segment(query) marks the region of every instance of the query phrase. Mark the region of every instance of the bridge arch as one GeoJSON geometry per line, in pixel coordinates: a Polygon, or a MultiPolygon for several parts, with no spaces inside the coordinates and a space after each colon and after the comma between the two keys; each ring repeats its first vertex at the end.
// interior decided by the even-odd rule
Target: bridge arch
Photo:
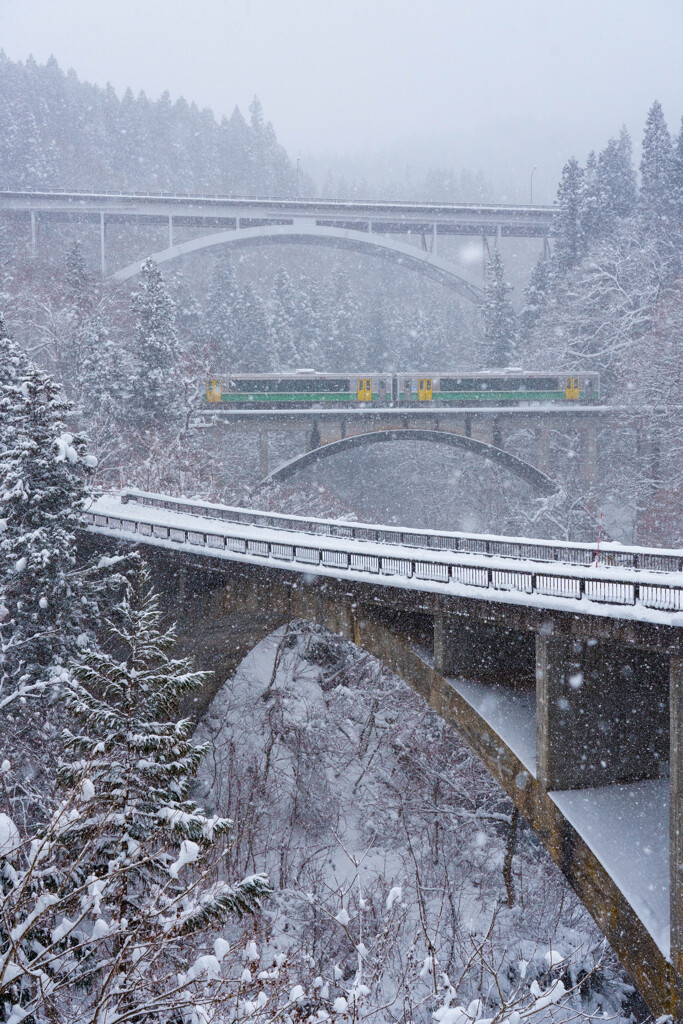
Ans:
{"type": "Polygon", "coordinates": [[[420,441],[445,445],[478,455],[508,470],[546,495],[558,493],[561,487],[547,475],[525,461],[497,447],[469,437],[446,431],[422,429],[387,429],[351,436],[321,446],[295,457],[281,465],[265,477],[260,486],[285,481],[299,471],[334,455],[365,446],[396,441],[420,441]]]}
{"type": "MultiPolygon", "coordinates": [[[[152,254],[156,263],[161,264],[191,253],[224,245],[240,248],[251,248],[272,244],[291,244],[324,245],[354,251],[387,259],[437,280],[477,304],[482,300],[482,291],[458,275],[449,262],[433,253],[427,252],[392,237],[366,233],[361,231],[304,223],[295,223],[285,225],[265,225],[249,228],[216,232],[178,244],[152,254]]],[[[115,281],[125,281],[139,274],[144,261],[137,261],[111,275],[115,281]]]]}

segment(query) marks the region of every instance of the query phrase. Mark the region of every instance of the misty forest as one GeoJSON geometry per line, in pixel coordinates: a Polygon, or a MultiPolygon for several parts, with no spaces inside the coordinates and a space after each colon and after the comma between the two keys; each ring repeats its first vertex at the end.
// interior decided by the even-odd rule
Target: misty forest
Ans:
{"type": "Polygon", "coordinates": [[[249,199],[328,204],[366,204],[379,222],[382,207],[514,211],[487,166],[348,167],[331,159],[319,178],[282,145],[258,98],[225,116],[164,91],[158,98],[85,81],[55,60],[13,60],[0,50],[0,1021],[6,1024],[299,1024],[501,1024],[682,1019],[683,907],[679,822],[683,662],[683,119],[652,96],[645,124],[620,124],[580,161],[567,150],[553,202],[538,205],[548,231],[386,229],[406,249],[456,268],[457,288],[398,259],[342,244],[213,245],[155,260],[155,255],[227,228],[216,216],[169,217],[106,213],[77,201],[53,214],[39,196],[209,196],[245,202],[244,229],[257,229],[249,199]],[[383,410],[267,409],[275,384],[298,372],[305,388],[351,375],[353,405],[363,378],[394,380],[383,410]],[[561,398],[522,396],[439,410],[449,379],[500,389],[524,374],[560,381],[561,398]],[[225,400],[232,374],[269,392],[230,418],[225,400]],[[419,377],[420,401],[400,404],[401,374],[419,377]],[[282,473],[279,468],[332,442],[341,450],[282,473]],[[572,404],[570,380],[589,374],[596,391],[572,404]],[[386,429],[392,443],[351,444],[354,434],[386,429]],[[219,407],[206,391],[220,382],[219,407]]]}

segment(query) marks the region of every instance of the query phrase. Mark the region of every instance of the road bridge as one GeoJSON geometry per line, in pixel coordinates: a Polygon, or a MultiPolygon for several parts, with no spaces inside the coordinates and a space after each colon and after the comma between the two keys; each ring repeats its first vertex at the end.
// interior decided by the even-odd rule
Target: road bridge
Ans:
{"type": "Polygon", "coordinates": [[[99,229],[101,274],[123,281],[139,273],[142,259],[112,271],[107,254],[107,227],[135,220],[167,229],[168,246],[152,254],[160,264],[194,251],[225,245],[251,246],[280,243],[328,244],[386,257],[445,282],[470,299],[477,300],[479,290],[460,277],[455,267],[438,252],[439,238],[450,236],[473,236],[499,244],[503,237],[539,238],[546,247],[554,212],[552,207],[532,205],[454,204],[364,200],[342,201],[337,200],[68,191],[0,191],[0,214],[26,219],[34,254],[39,249],[41,224],[77,218],[92,223],[99,229]],[[199,232],[194,238],[179,242],[177,236],[180,228],[199,232]]]}
{"type": "Polygon", "coordinates": [[[683,552],[605,545],[599,552],[580,544],[428,531],[298,517],[133,492],[102,497],[87,511],[86,547],[138,544],[151,563],[167,612],[178,621],[184,650],[216,674],[195,710],[199,713],[252,646],[282,624],[297,618],[312,620],[362,646],[400,675],[465,739],[533,827],[614,948],[654,1013],[681,1016],[683,1005],[683,552]]]}

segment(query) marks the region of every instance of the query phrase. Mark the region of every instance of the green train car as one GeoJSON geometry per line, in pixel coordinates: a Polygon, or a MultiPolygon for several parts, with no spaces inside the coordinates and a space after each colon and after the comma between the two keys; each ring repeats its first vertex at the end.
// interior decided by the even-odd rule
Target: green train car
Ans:
{"type": "Polygon", "coordinates": [[[459,405],[518,405],[533,402],[560,402],[577,401],[592,403],[600,398],[599,374],[594,372],[546,373],[509,369],[462,373],[452,371],[387,374],[365,373],[331,374],[306,369],[276,374],[229,374],[207,381],[206,401],[224,408],[245,409],[371,407],[451,407],[459,405]]]}

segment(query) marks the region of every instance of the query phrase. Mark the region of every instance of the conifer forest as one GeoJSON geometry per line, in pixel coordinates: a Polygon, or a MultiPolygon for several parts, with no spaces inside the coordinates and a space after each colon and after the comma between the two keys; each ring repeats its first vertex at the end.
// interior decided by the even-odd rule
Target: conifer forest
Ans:
{"type": "MultiPolygon", "coordinates": [[[[606,734],[622,713],[664,723],[645,751],[641,787],[677,777],[673,701],[650,680],[642,712],[634,711],[640,671],[670,673],[672,695],[683,686],[683,499],[683,115],[680,64],[627,68],[615,50],[609,96],[588,8],[581,0],[571,32],[559,6],[483,0],[476,13],[462,0],[343,1],[209,0],[89,5],[67,0],[62,25],[44,0],[0,4],[0,165],[0,1024],[563,1024],[604,1020],[628,1024],[682,1019],[652,999],[642,979],[658,960],[627,971],[590,899],[607,899],[595,879],[576,884],[573,846],[554,851],[541,825],[491,775],[467,726],[455,729],[398,669],[365,650],[357,635],[296,617],[250,645],[236,646],[263,610],[255,600],[224,639],[225,683],[200,655],[206,622],[178,621],[189,597],[159,569],[165,548],[92,535],[94,502],[130,491],[279,515],[383,527],[467,534],[473,559],[493,537],[587,549],[597,570],[602,544],[612,555],[609,572],[631,564],[621,550],[680,561],[664,582],[679,595],[672,614],[652,600],[641,627],[669,636],[643,655],[636,598],[621,632],[641,652],[625,664],[610,639],[605,679],[618,680],[619,698],[599,704],[596,729],[606,734]],[[305,371],[352,379],[388,375],[437,376],[534,374],[562,380],[596,373],[600,391],[580,415],[513,415],[510,401],[491,411],[507,425],[480,436],[476,409],[461,448],[438,443],[439,416],[424,421],[431,436],[344,450],[265,484],[262,432],[223,428],[207,415],[207,381],[305,371]],[[383,204],[541,211],[548,233],[406,231],[400,243],[453,266],[478,301],[397,260],[338,245],[217,245],[159,261],[153,255],[224,226],[177,224],[171,243],[163,217],[108,217],[105,264],[99,215],[33,216],[9,200],[54,192],[369,204],[379,222],[383,204]],[[511,46],[551,48],[557,63],[530,70],[529,112],[511,108],[524,69],[496,68],[512,19],[511,46]],[[475,68],[458,29],[491,48],[478,71],[442,97],[428,79],[451,83],[450,55],[475,68]],[[594,110],[583,82],[564,79],[595,60],[594,110]],[[542,103],[558,103],[545,135],[542,103]],[[140,271],[124,281],[113,273],[138,261],[140,271]],[[477,439],[506,455],[482,458],[477,439]],[[82,33],[82,63],[70,55],[82,33]],[[354,62],[339,72],[341,51],[354,62]]],[[[594,811],[625,866],[653,850],[651,871],[640,871],[630,911],[676,979],[676,837],[629,821],[670,821],[646,794],[638,811],[594,811]]],[[[521,750],[540,676],[509,683],[510,704],[495,704],[505,684],[487,685],[493,662],[515,675],[522,615],[510,602],[498,654],[482,654],[467,678],[490,724],[509,714],[521,750]]],[[[295,410],[265,434],[268,471],[330,441],[323,419],[295,424],[295,410]]],[[[620,39],[638,35],[640,0],[627,0],[620,39]]],[[[664,49],[683,20],[654,13],[664,49]]],[[[607,636],[613,613],[604,603],[588,646],[607,636]]],[[[464,627],[485,646],[502,620],[464,627]]],[[[418,636],[419,586],[403,619],[418,636]]],[[[584,669],[566,671],[567,694],[584,686],[584,669]]],[[[526,554],[531,609],[539,576],[526,554]]],[[[415,640],[414,652],[434,671],[436,659],[415,640]]],[[[652,570],[637,591],[664,585],[652,570]]]]}

